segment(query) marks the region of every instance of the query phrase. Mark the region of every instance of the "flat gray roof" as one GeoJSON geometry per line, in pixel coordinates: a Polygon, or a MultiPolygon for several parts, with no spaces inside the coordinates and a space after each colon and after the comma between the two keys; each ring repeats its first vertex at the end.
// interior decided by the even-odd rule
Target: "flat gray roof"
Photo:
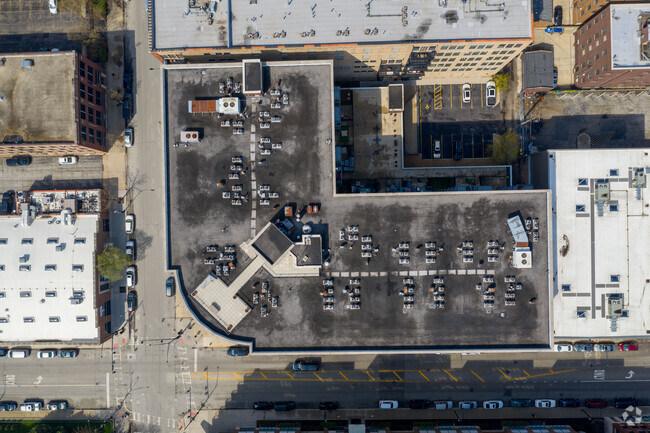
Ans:
{"type": "Polygon", "coordinates": [[[275,225],[272,224],[267,226],[267,228],[260,236],[252,246],[267,259],[270,263],[274,263],[290,248],[292,244],[291,240],[280,231],[275,225]]]}
{"type": "Polygon", "coordinates": [[[153,0],[153,49],[229,47],[284,46],[322,44],[375,44],[404,42],[528,38],[532,37],[531,0],[504,0],[493,3],[470,0],[463,2],[459,0],[436,1],[420,0],[406,0],[399,2],[391,0],[335,0],[311,2],[280,0],[218,2],[211,8],[188,7],[188,3],[174,0],[153,0]]]}
{"type": "Polygon", "coordinates": [[[524,53],[523,58],[523,89],[544,88],[553,88],[553,61],[554,57],[551,51],[542,50],[538,51],[533,51],[524,53]]]}
{"type": "Polygon", "coordinates": [[[641,39],[642,30],[641,25],[645,23],[646,19],[650,18],[650,5],[643,3],[631,3],[629,4],[614,4],[610,5],[611,21],[611,45],[612,66],[614,69],[621,68],[629,68],[650,67],[650,61],[647,57],[643,57],[642,43],[647,42],[641,39]]]}

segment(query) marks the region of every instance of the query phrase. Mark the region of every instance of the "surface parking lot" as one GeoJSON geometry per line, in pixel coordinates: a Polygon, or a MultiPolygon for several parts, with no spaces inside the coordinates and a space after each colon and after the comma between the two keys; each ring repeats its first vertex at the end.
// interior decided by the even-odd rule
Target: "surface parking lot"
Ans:
{"type": "MultiPolygon", "coordinates": [[[[462,159],[480,159],[489,157],[488,152],[488,147],[492,140],[492,135],[498,132],[502,117],[497,97],[497,105],[489,108],[486,104],[486,89],[484,84],[472,84],[470,102],[463,102],[462,85],[440,85],[422,86],[419,93],[420,133],[421,154],[423,159],[434,159],[434,145],[437,140],[441,142],[442,152],[441,159],[449,160],[454,158],[456,140],[462,142],[462,159]]],[[[466,162],[459,161],[459,165],[471,165],[466,162]]]]}
{"type": "MultiPolygon", "coordinates": [[[[1,0],[0,5],[0,35],[21,35],[33,33],[42,36],[43,41],[47,41],[49,37],[56,38],[59,33],[65,35],[66,33],[82,31],[87,25],[87,18],[82,17],[71,11],[62,9],[60,3],[57,14],[50,13],[48,0],[1,0]]],[[[10,36],[0,36],[0,46],[6,40],[16,40],[10,36]]],[[[39,50],[34,46],[29,49],[39,50]]],[[[49,49],[55,48],[43,45],[49,49]]],[[[10,51],[16,51],[15,47],[10,51]]],[[[67,47],[57,47],[63,49],[67,47]]]]}
{"type": "Polygon", "coordinates": [[[0,158],[0,189],[4,191],[8,190],[23,191],[34,189],[71,189],[102,188],[103,160],[102,156],[80,156],[78,164],[68,165],[60,165],[57,157],[33,157],[30,166],[7,166],[4,158],[0,158]]]}

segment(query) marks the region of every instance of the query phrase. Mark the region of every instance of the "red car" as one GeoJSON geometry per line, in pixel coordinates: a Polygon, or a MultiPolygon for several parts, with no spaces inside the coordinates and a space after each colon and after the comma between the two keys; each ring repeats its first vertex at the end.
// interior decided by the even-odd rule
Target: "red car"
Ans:
{"type": "Polygon", "coordinates": [[[585,406],[588,408],[606,408],[607,406],[607,400],[605,399],[586,399],[585,402],[585,406]]]}
{"type": "Polygon", "coordinates": [[[638,344],[635,342],[623,342],[618,345],[618,349],[621,351],[626,351],[624,352],[631,351],[637,351],[638,349],[638,344]]]}

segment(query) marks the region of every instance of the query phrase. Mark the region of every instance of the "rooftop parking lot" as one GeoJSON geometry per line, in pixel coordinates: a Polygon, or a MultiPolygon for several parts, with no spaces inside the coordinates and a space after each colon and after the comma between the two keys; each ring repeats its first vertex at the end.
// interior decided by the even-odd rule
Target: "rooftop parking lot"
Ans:
{"type": "MultiPolygon", "coordinates": [[[[54,14],[50,12],[48,0],[4,0],[0,2],[0,35],[19,35],[34,33],[41,34],[65,34],[71,32],[79,32],[86,28],[87,24],[87,18],[80,16],[73,11],[62,8],[61,4],[58,5],[58,12],[54,14]]],[[[0,36],[0,45],[4,38],[0,36]]],[[[48,48],[55,48],[45,45],[48,48]]],[[[48,42],[45,37],[44,42],[48,42]]],[[[60,50],[65,47],[59,47],[60,50]]]]}
{"type": "Polygon", "coordinates": [[[26,166],[6,166],[6,158],[0,158],[0,186],[5,190],[25,191],[32,189],[77,189],[102,188],[102,175],[103,167],[102,156],[80,156],[78,163],[71,165],[60,165],[57,157],[34,157],[30,165],[26,166]]]}
{"type": "Polygon", "coordinates": [[[471,84],[469,102],[464,102],[463,93],[463,85],[443,85],[421,86],[419,94],[420,130],[421,155],[423,159],[441,159],[440,163],[432,162],[443,166],[456,165],[462,166],[477,165],[490,165],[488,147],[492,140],[492,135],[499,132],[502,127],[503,119],[499,104],[498,93],[495,106],[488,106],[486,96],[486,85],[471,84]],[[440,141],[441,147],[441,154],[439,158],[435,153],[435,141],[440,141]],[[456,140],[461,143],[460,151],[456,152],[456,140]]]}
{"type": "Polygon", "coordinates": [[[466,194],[417,194],[333,195],[331,66],[314,64],[278,66],[264,67],[268,93],[262,98],[239,96],[247,118],[188,113],[188,101],[204,97],[220,97],[219,84],[232,77],[235,84],[241,80],[241,68],[219,67],[166,70],[167,127],[169,144],[170,220],[172,265],[181,267],[184,289],[191,293],[210,271],[215,271],[215,264],[204,264],[206,257],[219,255],[226,245],[236,245],[236,267],[228,277],[220,276],[228,284],[244,272],[249,261],[239,244],[249,240],[268,222],[284,218],[283,207],[290,204],[297,210],[308,204],[319,204],[319,213],[304,214],[299,222],[291,217],[291,240],[296,240],[306,224],[322,237],[324,266],[319,278],[273,278],[263,267],[250,277],[238,294],[252,309],[235,328],[232,335],[254,339],[256,349],[377,348],[455,348],[513,346],[543,347],[549,344],[547,260],[547,192],[521,192],[466,194]],[[513,213],[539,218],[539,241],[533,243],[533,268],[516,270],[507,265],[513,243],[505,220],[513,213]],[[506,275],[514,275],[521,286],[514,305],[505,306],[506,275]],[[199,130],[202,142],[176,145],[181,130],[199,130]],[[289,95],[289,103],[273,110],[270,91],[278,88],[289,95]],[[259,112],[282,116],[281,122],[260,130],[259,112]],[[282,148],[261,156],[260,138],[269,137],[272,143],[282,143],[282,148]],[[233,135],[233,127],[220,127],[222,120],[244,120],[243,135],[233,135]],[[498,260],[488,262],[487,241],[498,241],[498,260]],[[457,248],[464,241],[473,241],[471,263],[457,248]],[[484,307],[484,292],[494,283],[494,305],[484,307]],[[279,196],[262,205],[261,192],[278,192],[279,196]],[[240,193],[241,204],[233,205],[234,192],[240,193]],[[484,277],[495,279],[477,290],[484,277]],[[444,279],[431,290],[436,275],[444,279]],[[206,252],[209,245],[217,245],[216,251],[206,252]],[[236,170],[240,179],[228,179],[236,170]],[[265,306],[268,313],[264,318],[261,312],[265,306]]]}

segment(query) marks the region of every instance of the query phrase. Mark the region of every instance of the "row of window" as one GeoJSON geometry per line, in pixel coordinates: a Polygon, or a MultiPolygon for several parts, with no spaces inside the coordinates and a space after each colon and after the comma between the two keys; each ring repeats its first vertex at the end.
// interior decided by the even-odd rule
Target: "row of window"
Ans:
{"type": "MultiPolygon", "coordinates": [[[[31,265],[27,264],[22,264],[18,266],[20,271],[28,272],[31,271],[31,265]]],[[[72,266],[72,271],[77,272],[83,272],[84,268],[84,265],[74,264],[72,266]]],[[[53,264],[47,264],[44,268],[45,271],[54,271],[57,269],[57,265],[53,264]]],[[[5,265],[0,263],[0,271],[5,271],[5,265]]]]}
{"type": "Polygon", "coordinates": [[[93,103],[98,106],[103,106],[103,97],[102,92],[98,89],[93,90],[89,85],[87,89],[85,84],[81,83],[79,85],[79,97],[86,100],[91,103],[93,103]]]}
{"type": "Polygon", "coordinates": [[[92,108],[88,107],[86,112],[86,105],[80,103],[80,118],[83,120],[87,120],[91,123],[104,127],[103,122],[102,112],[98,110],[96,111],[92,108]]]}
{"type": "Polygon", "coordinates": [[[95,70],[91,65],[86,65],[84,62],[80,61],[79,66],[79,74],[80,78],[87,78],[88,82],[101,84],[101,73],[99,70],[95,70]]]}
{"type": "Polygon", "coordinates": [[[96,143],[100,145],[105,146],[105,138],[101,130],[95,130],[94,128],[83,126],[81,126],[81,137],[83,141],[87,141],[92,143],[96,143]]]}
{"type": "MultiPolygon", "coordinates": [[[[49,322],[52,323],[57,323],[61,322],[61,321],[60,317],[56,316],[50,316],[49,318],[49,322]]],[[[23,322],[26,323],[35,323],[35,318],[33,317],[23,317],[23,322]]],[[[76,316],[76,322],[87,322],[87,316],[76,316]]],[[[10,318],[6,317],[0,317],[0,323],[8,323],[10,318]]]]}
{"type": "MultiPolygon", "coordinates": [[[[31,298],[32,294],[31,290],[24,290],[20,292],[20,298],[31,298]]],[[[84,294],[84,290],[74,290],[73,293],[73,297],[78,298],[83,298],[84,294]]],[[[57,297],[57,291],[45,291],[45,297],[48,298],[57,297]]],[[[0,298],[6,298],[6,292],[2,291],[0,294],[0,298]]]]}
{"type": "MultiPolygon", "coordinates": [[[[32,245],[34,242],[34,238],[21,238],[21,245],[32,245]]],[[[59,244],[59,238],[57,237],[47,238],[46,244],[59,244]]],[[[74,238],[74,244],[86,244],[86,238],[74,238]]],[[[8,238],[0,238],[0,245],[8,245],[8,238]]]]}

